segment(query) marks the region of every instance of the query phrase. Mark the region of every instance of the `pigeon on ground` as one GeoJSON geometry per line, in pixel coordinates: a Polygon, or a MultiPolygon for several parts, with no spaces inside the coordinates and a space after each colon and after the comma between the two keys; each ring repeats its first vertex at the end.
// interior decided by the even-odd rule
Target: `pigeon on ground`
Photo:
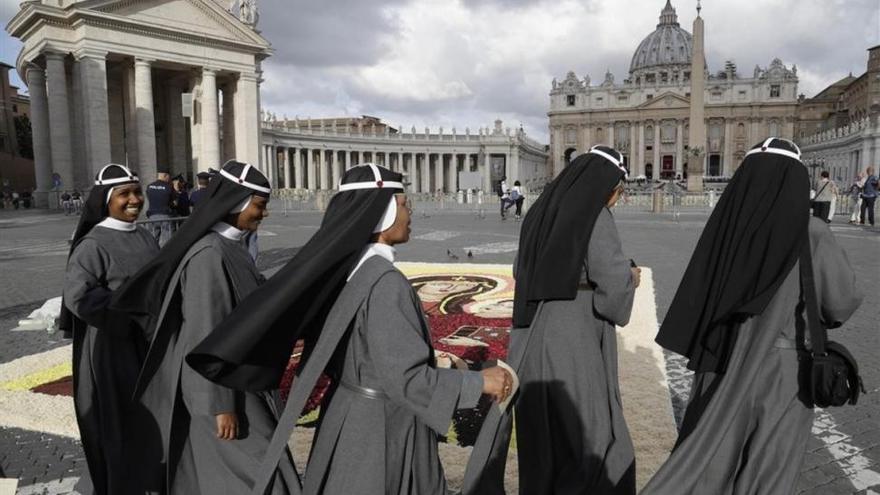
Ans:
{"type": "Polygon", "coordinates": [[[473,254],[471,250],[468,250],[467,255],[468,258],[473,258],[473,254]]]}
{"type": "Polygon", "coordinates": [[[447,255],[450,259],[454,260],[458,260],[459,258],[459,257],[448,249],[447,250],[447,255]]]}

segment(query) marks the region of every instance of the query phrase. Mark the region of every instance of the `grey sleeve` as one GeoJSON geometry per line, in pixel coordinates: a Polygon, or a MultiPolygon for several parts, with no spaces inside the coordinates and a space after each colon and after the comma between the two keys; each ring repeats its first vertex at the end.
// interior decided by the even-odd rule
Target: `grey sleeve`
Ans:
{"type": "Polygon", "coordinates": [[[855,274],[850,264],[846,253],[836,241],[834,236],[826,223],[815,217],[810,218],[810,236],[815,283],[821,318],[824,324],[830,328],[840,327],[855,311],[861,303],[862,297],[857,288],[855,274]]]}
{"type": "MultiPolygon", "coordinates": [[[[180,355],[185,356],[197,345],[231,312],[233,305],[233,294],[222,260],[222,255],[214,249],[206,248],[191,257],[183,271],[181,278],[183,323],[179,340],[183,348],[180,355]]],[[[181,372],[181,387],[184,399],[194,414],[216,415],[235,411],[235,391],[212,382],[193,370],[184,360],[181,372]]]]}
{"type": "Polygon", "coordinates": [[[635,289],[633,282],[629,260],[624,256],[619,235],[610,212],[606,208],[601,211],[595,223],[589,244],[587,256],[588,278],[593,288],[593,309],[604,318],[620,326],[625,326],[629,321],[631,314],[635,289]]]}
{"type": "Polygon", "coordinates": [[[112,294],[107,284],[107,271],[109,267],[109,259],[94,240],[88,238],[81,241],[69,258],[64,282],[63,297],[65,304],[71,312],[91,326],[101,329],[107,328],[115,322],[117,314],[108,310],[112,294]]]}
{"type": "Polygon", "coordinates": [[[432,365],[433,351],[425,336],[422,317],[417,311],[412,290],[407,280],[397,272],[383,275],[374,287],[368,301],[366,320],[366,341],[377,373],[382,382],[383,391],[388,395],[391,401],[410,410],[440,435],[446,435],[455,409],[475,406],[482,388],[482,377],[478,372],[465,372],[453,369],[438,369],[432,365]]]}

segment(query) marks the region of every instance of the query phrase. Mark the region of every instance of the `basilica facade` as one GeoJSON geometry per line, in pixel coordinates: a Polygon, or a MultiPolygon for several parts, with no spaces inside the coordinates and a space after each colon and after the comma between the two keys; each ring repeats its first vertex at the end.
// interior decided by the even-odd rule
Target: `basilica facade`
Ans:
{"type": "Polygon", "coordinates": [[[571,158],[597,144],[610,144],[622,153],[631,176],[652,179],[668,179],[687,175],[689,157],[698,156],[703,162],[700,168],[707,179],[729,177],[752,144],[768,136],[794,138],[798,99],[796,66],[789,68],[780,59],[773,59],[767,68],[756,66],[750,74],[741,74],[733,62],[727,62],[722,70],[712,73],[707,69],[703,75],[705,143],[693,144],[688,142],[690,119],[693,36],[679,25],[676,9],[667,1],[656,28],[639,44],[632,58],[628,76],[620,83],[610,71],[595,85],[588,75],[580,77],[573,71],[560,81],[554,79],[550,93],[550,157],[554,174],[558,174],[571,158]]]}

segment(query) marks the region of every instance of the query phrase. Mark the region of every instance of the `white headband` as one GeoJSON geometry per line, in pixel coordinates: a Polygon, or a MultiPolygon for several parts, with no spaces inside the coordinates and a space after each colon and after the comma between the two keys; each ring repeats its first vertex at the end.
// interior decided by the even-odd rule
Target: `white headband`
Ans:
{"type": "Polygon", "coordinates": [[[98,178],[94,183],[96,186],[116,184],[126,182],[139,182],[139,178],[131,173],[129,169],[121,165],[111,163],[104,166],[99,172],[97,176],[98,178]],[[122,169],[129,175],[126,177],[122,177],[107,179],[100,179],[108,168],[114,166],[122,169]]]}
{"type": "Polygon", "coordinates": [[[392,227],[397,217],[397,200],[395,196],[392,196],[388,205],[382,217],[374,229],[372,233],[380,233],[392,227]]]}
{"type": "Polygon", "coordinates": [[[383,181],[381,177],[381,173],[376,165],[372,163],[368,163],[357,166],[367,166],[372,169],[375,181],[373,182],[357,182],[342,184],[340,183],[338,190],[340,192],[354,190],[368,189],[393,188],[404,190],[404,186],[401,182],[389,181],[383,181]]]}
{"type": "Polygon", "coordinates": [[[753,149],[747,152],[745,156],[747,156],[758,153],[770,153],[779,154],[800,161],[801,157],[801,153],[800,150],[796,144],[786,139],[774,137],[770,137],[762,143],[761,147],[753,149]],[[768,147],[774,139],[788,143],[795,148],[796,152],[793,152],[785,149],[768,147]]]}
{"type": "Polygon", "coordinates": [[[252,165],[246,163],[239,177],[235,176],[221,168],[220,173],[223,177],[235,183],[266,194],[271,194],[271,189],[266,187],[260,186],[247,181],[246,180],[247,174],[252,167],[252,165]]]}
{"type": "Polygon", "coordinates": [[[613,156],[601,150],[597,149],[599,145],[595,145],[587,152],[589,153],[596,154],[605,158],[610,161],[622,171],[624,172],[626,178],[628,178],[628,171],[623,167],[622,162],[622,155],[620,155],[620,158],[613,157],[613,156]]]}
{"type": "Polygon", "coordinates": [[[230,211],[231,214],[235,214],[241,212],[249,206],[253,197],[254,196],[250,195],[237,206],[230,211]]]}

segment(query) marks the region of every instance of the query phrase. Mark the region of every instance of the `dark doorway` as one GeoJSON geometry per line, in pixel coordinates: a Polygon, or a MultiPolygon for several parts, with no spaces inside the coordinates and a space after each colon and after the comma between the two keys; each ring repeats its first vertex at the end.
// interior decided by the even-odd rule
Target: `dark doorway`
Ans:
{"type": "Polygon", "coordinates": [[[645,174],[648,180],[653,180],[653,163],[649,163],[645,165],[645,174]]]}
{"type": "Polygon", "coordinates": [[[712,154],[709,156],[708,171],[708,176],[716,177],[721,175],[721,156],[718,154],[712,154]]]}
{"type": "Polygon", "coordinates": [[[675,174],[674,169],[674,157],[671,155],[663,155],[661,161],[661,168],[660,179],[673,179],[675,174]]]}

